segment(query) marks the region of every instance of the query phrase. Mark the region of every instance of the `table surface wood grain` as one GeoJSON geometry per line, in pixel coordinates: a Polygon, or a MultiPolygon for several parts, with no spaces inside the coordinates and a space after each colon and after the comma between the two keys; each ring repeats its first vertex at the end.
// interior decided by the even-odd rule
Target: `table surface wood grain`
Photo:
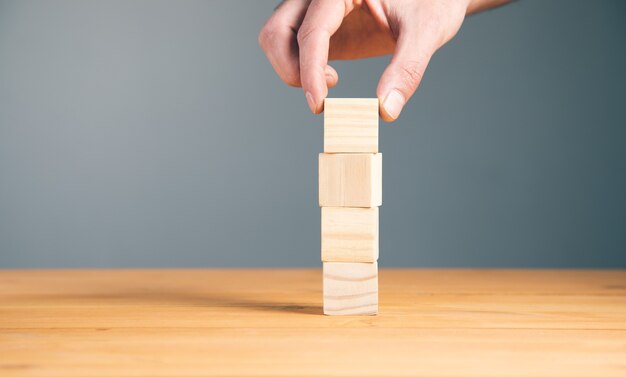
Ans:
{"type": "Polygon", "coordinates": [[[373,317],[330,317],[322,315],[321,268],[317,269],[40,270],[0,270],[0,376],[444,376],[603,376],[626,376],[626,270],[520,270],[380,269],[380,315],[373,317]]]}

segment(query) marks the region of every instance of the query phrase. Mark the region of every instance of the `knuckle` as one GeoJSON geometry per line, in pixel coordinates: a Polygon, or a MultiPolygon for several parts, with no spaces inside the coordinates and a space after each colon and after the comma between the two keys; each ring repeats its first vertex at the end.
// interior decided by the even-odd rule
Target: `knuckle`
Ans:
{"type": "Polygon", "coordinates": [[[323,30],[318,27],[314,26],[302,25],[298,31],[297,36],[297,40],[299,45],[306,43],[312,36],[323,30]]]}
{"type": "Polygon", "coordinates": [[[274,44],[277,37],[279,28],[272,22],[267,22],[269,23],[265,24],[259,33],[258,40],[259,44],[263,49],[268,48],[274,44]]]}
{"type": "Polygon", "coordinates": [[[267,26],[264,26],[259,33],[258,38],[258,42],[261,47],[264,48],[267,46],[269,38],[269,32],[267,26]]]}
{"type": "Polygon", "coordinates": [[[416,61],[410,61],[403,63],[400,67],[401,77],[404,85],[407,89],[412,91],[416,89],[423,76],[423,71],[422,71],[420,63],[416,61]]]}

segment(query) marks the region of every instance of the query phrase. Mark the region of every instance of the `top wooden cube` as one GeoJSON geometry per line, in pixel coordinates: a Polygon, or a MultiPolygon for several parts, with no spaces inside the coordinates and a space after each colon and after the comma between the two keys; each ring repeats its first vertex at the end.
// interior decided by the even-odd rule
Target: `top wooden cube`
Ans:
{"type": "Polygon", "coordinates": [[[324,153],[378,153],[378,146],[379,101],[375,98],[326,98],[324,106],[324,153]]]}

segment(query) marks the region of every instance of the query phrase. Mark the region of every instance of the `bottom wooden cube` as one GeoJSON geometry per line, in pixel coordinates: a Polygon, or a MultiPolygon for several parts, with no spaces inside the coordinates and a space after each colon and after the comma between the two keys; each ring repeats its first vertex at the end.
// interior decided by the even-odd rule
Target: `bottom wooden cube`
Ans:
{"type": "Polygon", "coordinates": [[[375,315],[378,311],[378,263],[323,262],[323,292],[324,314],[329,315],[375,315]]]}

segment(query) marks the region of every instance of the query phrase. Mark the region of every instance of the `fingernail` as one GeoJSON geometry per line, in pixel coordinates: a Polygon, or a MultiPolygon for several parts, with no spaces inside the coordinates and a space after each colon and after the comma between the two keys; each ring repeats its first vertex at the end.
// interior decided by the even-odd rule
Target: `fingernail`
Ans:
{"type": "Polygon", "coordinates": [[[399,91],[395,90],[390,91],[386,98],[384,99],[383,103],[383,107],[387,114],[395,120],[400,114],[404,105],[405,105],[405,100],[403,95],[399,91]]]}
{"type": "Polygon", "coordinates": [[[309,106],[312,112],[315,113],[316,109],[316,104],[311,93],[310,92],[306,92],[305,95],[306,98],[309,106]]]}

